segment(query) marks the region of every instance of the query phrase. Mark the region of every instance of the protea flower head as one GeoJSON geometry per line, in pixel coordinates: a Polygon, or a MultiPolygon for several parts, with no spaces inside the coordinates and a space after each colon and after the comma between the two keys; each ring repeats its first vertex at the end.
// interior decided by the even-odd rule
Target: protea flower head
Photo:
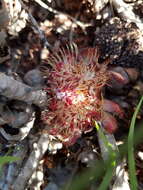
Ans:
{"type": "Polygon", "coordinates": [[[81,136],[82,132],[89,131],[92,127],[94,121],[98,121],[102,122],[106,130],[111,133],[114,132],[117,127],[116,125],[116,121],[110,113],[114,112],[118,114],[122,115],[122,111],[119,106],[111,101],[103,99],[102,93],[103,87],[107,84],[110,77],[110,71],[107,70],[107,63],[99,64],[98,61],[98,52],[97,48],[88,48],[84,50],[79,52],[77,47],[74,43],[65,49],[61,49],[58,53],[53,55],[49,58],[48,63],[52,68],[49,72],[49,70],[45,71],[47,79],[47,88],[45,89],[50,97],[47,101],[47,110],[43,111],[42,115],[42,119],[51,127],[49,133],[56,136],[66,144],[71,145],[75,143],[77,139],[81,136]],[[107,113],[108,109],[110,111],[107,113]]]}

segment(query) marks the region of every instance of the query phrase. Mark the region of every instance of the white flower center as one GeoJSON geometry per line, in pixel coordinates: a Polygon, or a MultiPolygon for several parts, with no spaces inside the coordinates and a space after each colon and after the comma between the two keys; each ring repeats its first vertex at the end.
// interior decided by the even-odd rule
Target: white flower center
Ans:
{"type": "Polygon", "coordinates": [[[79,104],[77,103],[85,101],[86,98],[85,97],[83,93],[78,91],[79,92],[74,91],[76,92],[72,91],[69,91],[67,90],[65,91],[59,91],[56,93],[57,99],[62,100],[63,99],[66,103],[73,104],[79,104]]]}

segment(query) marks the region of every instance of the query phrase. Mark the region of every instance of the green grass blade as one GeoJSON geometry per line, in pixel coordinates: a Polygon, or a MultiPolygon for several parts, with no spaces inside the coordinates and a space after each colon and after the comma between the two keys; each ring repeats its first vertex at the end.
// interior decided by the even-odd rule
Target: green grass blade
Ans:
{"type": "Polygon", "coordinates": [[[20,158],[19,157],[9,156],[1,156],[0,159],[0,165],[2,165],[9,162],[13,162],[19,160],[20,158]]]}
{"type": "Polygon", "coordinates": [[[4,164],[11,162],[14,162],[20,160],[20,158],[19,157],[9,156],[0,156],[0,177],[2,173],[2,168],[4,164]]]}
{"type": "Polygon", "coordinates": [[[106,136],[102,130],[100,124],[98,124],[95,120],[95,126],[98,132],[100,140],[101,139],[103,143],[103,145],[108,152],[107,155],[108,153],[108,160],[106,160],[103,158],[107,167],[106,168],[106,172],[104,178],[103,178],[101,183],[98,189],[99,190],[106,190],[108,187],[113,177],[113,170],[115,169],[117,156],[117,152],[118,151],[114,150],[113,146],[108,140],[106,136]]]}
{"type": "Polygon", "coordinates": [[[99,190],[107,190],[109,186],[111,179],[112,181],[113,175],[114,166],[112,166],[108,168],[104,177],[98,189],[99,190]]]}
{"type": "MultiPolygon", "coordinates": [[[[112,164],[114,164],[114,168],[116,165],[116,160],[118,153],[116,149],[115,151],[115,148],[108,139],[106,135],[105,133],[104,135],[104,131],[102,131],[100,124],[98,124],[95,120],[95,126],[98,132],[99,138],[102,140],[103,144],[104,148],[105,146],[105,150],[106,148],[108,152],[107,163],[107,167],[109,163],[109,161],[112,161],[111,165],[112,164]]],[[[105,162],[107,161],[103,158],[103,159],[105,162]]]]}
{"type": "Polygon", "coordinates": [[[137,190],[137,186],[138,186],[137,182],[136,171],[135,163],[134,152],[134,130],[136,118],[140,108],[143,102],[143,96],[142,96],[136,109],[133,115],[130,126],[128,137],[128,162],[129,170],[130,184],[131,190],[137,190]]]}

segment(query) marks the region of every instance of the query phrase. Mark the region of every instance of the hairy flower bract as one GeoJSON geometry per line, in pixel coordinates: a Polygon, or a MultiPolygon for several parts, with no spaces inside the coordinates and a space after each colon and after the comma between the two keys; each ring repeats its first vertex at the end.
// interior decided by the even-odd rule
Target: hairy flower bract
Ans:
{"type": "Polygon", "coordinates": [[[49,133],[56,136],[66,144],[70,145],[76,142],[77,138],[79,138],[83,132],[89,131],[92,127],[93,121],[101,121],[103,113],[102,102],[103,101],[102,94],[102,89],[107,83],[109,76],[106,63],[100,64],[98,62],[98,52],[96,48],[89,48],[79,51],[76,45],[73,44],[64,49],[61,49],[58,53],[51,55],[48,61],[48,65],[50,65],[51,69],[45,69],[47,80],[46,84],[47,86],[46,90],[49,97],[47,101],[47,110],[42,113],[42,118],[50,127],[49,133]]]}

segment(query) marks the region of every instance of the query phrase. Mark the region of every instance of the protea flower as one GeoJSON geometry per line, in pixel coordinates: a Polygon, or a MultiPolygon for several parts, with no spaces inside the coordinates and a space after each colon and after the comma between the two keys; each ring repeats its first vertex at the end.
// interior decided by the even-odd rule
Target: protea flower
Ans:
{"type": "Polygon", "coordinates": [[[112,133],[116,130],[117,126],[115,118],[109,113],[116,113],[122,117],[123,112],[119,106],[115,103],[109,100],[105,100],[102,95],[103,86],[107,85],[110,78],[111,73],[107,68],[107,62],[100,64],[98,62],[98,52],[96,48],[88,48],[80,52],[75,44],[73,44],[65,49],[61,49],[57,54],[53,55],[49,58],[48,63],[52,68],[51,70],[47,70],[46,74],[47,80],[47,88],[45,89],[50,97],[47,101],[47,110],[42,112],[42,119],[51,127],[49,133],[56,136],[66,144],[71,145],[75,143],[77,139],[81,136],[82,132],[88,132],[92,127],[94,121],[100,121],[108,132],[112,133]]]}

